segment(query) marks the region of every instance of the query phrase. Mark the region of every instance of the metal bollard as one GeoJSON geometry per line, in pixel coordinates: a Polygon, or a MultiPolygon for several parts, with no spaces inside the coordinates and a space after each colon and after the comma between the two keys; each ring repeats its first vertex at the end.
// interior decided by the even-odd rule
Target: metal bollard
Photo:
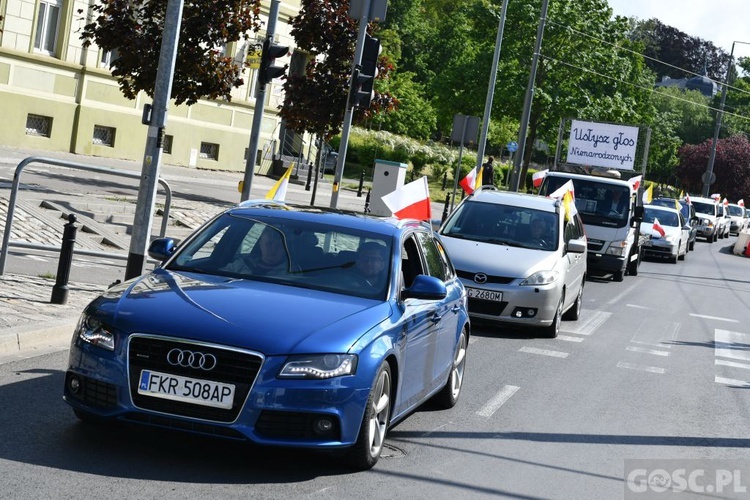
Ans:
{"type": "Polygon", "coordinates": [[[441,221],[441,225],[446,220],[448,215],[449,205],[450,196],[446,195],[445,203],[444,204],[444,208],[441,221]]]}
{"type": "Polygon", "coordinates": [[[357,197],[361,197],[362,195],[363,186],[364,182],[365,175],[365,171],[363,170],[361,173],[360,177],[358,190],[357,195],[357,197]]]}
{"type": "Polygon", "coordinates": [[[443,177],[442,184],[442,188],[443,192],[446,188],[447,184],[447,172],[445,172],[443,177]]]}
{"type": "Polygon", "coordinates": [[[64,225],[63,237],[55,285],[53,287],[50,302],[54,304],[66,304],[69,291],[68,284],[77,229],[75,225],[76,219],[75,214],[68,214],[68,223],[64,225]]]}
{"type": "Polygon", "coordinates": [[[371,189],[368,189],[368,191],[365,202],[364,213],[367,214],[371,212],[370,206],[371,194],[371,189]]]}
{"type": "Polygon", "coordinates": [[[312,164],[308,163],[308,173],[305,188],[306,191],[310,191],[311,187],[311,181],[313,166],[312,164]]]}

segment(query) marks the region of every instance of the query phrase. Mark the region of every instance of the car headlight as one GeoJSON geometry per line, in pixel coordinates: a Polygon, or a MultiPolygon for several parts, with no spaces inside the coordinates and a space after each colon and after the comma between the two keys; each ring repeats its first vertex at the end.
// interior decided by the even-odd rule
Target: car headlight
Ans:
{"type": "Polygon", "coordinates": [[[708,226],[708,227],[712,227],[713,225],[713,223],[708,219],[702,219],[701,221],[701,225],[708,226]]]}
{"type": "Polygon", "coordinates": [[[546,285],[555,282],[558,278],[560,274],[556,271],[553,270],[549,271],[539,271],[535,273],[523,280],[520,284],[522,286],[531,286],[546,285]]]}
{"type": "Polygon", "coordinates": [[[677,243],[677,238],[673,235],[671,235],[666,237],[666,241],[672,244],[673,244],[677,243]]]}
{"type": "Polygon", "coordinates": [[[322,354],[319,355],[290,356],[280,372],[278,377],[287,378],[320,379],[326,379],[348,375],[352,375],[356,372],[357,360],[357,356],[348,354],[344,355],[340,354],[322,354]]]}
{"type": "Polygon", "coordinates": [[[628,242],[624,240],[618,241],[613,241],[610,245],[605,254],[611,255],[618,256],[624,256],[627,246],[628,242]]]}
{"type": "Polygon", "coordinates": [[[76,333],[80,339],[86,342],[110,351],[114,351],[115,344],[114,339],[114,333],[109,330],[107,326],[102,323],[98,318],[84,313],[81,317],[76,328],[76,333]]]}

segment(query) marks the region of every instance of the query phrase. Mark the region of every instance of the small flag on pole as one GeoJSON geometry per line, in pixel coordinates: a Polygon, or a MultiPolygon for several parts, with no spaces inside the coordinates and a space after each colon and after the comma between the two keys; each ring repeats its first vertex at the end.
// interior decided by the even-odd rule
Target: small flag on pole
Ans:
{"type": "Polygon", "coordinates": [[[634,191],[638,190],[642,181],[642,175],[638,175],[631,178],[628,181],[632,187],[634,191]]]}
{"type": "Polygon", "coordinates": [[[412,218],[422,220],[431,220],[431,208],[427,176],[423,177],[407,184],[396,190],[382,197],[382,201],[391,211],[394,217],[401,219],[406,218],[412,218]]]}
{"type": "Polygon", "coordinates": [[[665,231],[658,221],[658,218],[654,218],[653,225],[652,227],[654,231],[661,235],[661,237],[665,237],[666,234],[665,231]]]}
{"type": "Polygon", "coordinates": [[[552,193],[548,195],[549,198],[560,199],[565,210],[565,220],[570,221],[573,216],[577,213],[577,208],[575,204],[575,200],[574,185],[571,179],[569,180],[552,193]]]}
{"type": "Polygon", "coordinates": [[[474,167],[464,178],[459,181],[459,184],[467,194],[471,194],[482,185],[482,168],[474,167]]]}
{"type": "Polygon", "coordinates": [[[282,176],[268,192],[265,196],[265,199],[269,199],[279,201],[285,201],[285,198],[292,170],[294,166],[294,162],[291,162],[285,173],[282,176]]]}
{"type": "Polygon", "coordinates": [[[549,169],[546,169],[536,172],[532,175],[532,180],[534,188],[539,188],[541,185],[544,179],[549,171],[549,169]]]}
{"type": "Polygon", "coordinates": [[[739,201],[738,199],[737,205],[743,208],[745,207],[744,200],[745,199],[740,199],[739,201]]]}
{"type": "Polygon", "coordinates": [[[644,191],[642,200],[644,204],[648,204],[652,202],[653,198],[653,184],[652,184],[644,191]]]}

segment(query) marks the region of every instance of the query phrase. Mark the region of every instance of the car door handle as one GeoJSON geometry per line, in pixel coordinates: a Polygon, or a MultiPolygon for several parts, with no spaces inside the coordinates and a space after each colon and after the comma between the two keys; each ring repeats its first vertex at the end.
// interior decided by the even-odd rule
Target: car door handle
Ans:
{"type": "Polygon", "coordinates": [[[460,305],[456,304],[451,308],[451,312],[454,313],[454,314],[459,312],[461,308],[460,309],[460,305]]]}
{"type": "Polygon", "coordinates": [[[442,319],[442,315],[437,312],[435,312],[430,318],[430,319],[433,323],[437,323],[441,321],[442,319]]]}

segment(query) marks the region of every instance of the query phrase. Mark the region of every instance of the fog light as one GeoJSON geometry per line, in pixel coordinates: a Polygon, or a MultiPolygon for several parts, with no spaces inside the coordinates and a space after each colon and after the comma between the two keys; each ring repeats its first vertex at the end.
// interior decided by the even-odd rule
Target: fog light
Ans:
{"type": "Polygon", "coordinates": [[[523,312],[519,309],[520,310],[516,310],[514,314],[516,316],[514,317],[521,318],[523,316],[523,312]]]}
{"type": "Polygon", "coordinates": [[[534,317],[536,312],[535,309],[529,309],[527,312],[528,317],[534,317]]]}
{"type": "Polygon", "coordinates": [[[322,435],[329,433],[333,428],[333,422],[327,417],[323,417],[317,419],[314,424],[314,430],[317,434],[322,435]]]}
{"type": "Polygon", "coordinates": [[[76,394],[79,392],[81,385],[80,380],[75,376],[74,376],[69,379],[69,388],[71,392],[71,393],[76,394]]]}

